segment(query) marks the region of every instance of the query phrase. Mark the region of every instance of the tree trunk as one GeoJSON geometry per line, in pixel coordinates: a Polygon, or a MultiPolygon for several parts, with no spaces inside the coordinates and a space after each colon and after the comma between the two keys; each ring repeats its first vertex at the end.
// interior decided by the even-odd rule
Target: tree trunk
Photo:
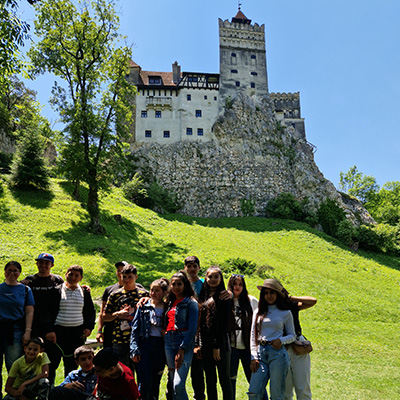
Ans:
{"type": "Polygon", "coordinates": [[[99,235],[105,234],[105,229],[100,223],[99,214],[100,214],[99,210],[98,199],[98,185],[96,179],[96,175],[93,171],[89,171],[89,189],[87,207],[88,212],[90,217],[90,221],[89,228],[92,233],[99,235]]]}
{"type": "Polygon", "coordinates": [[[80,185],[80,181],[81,180],[77,179],[75,180],[75,184],[73,192],[73,197],[76,199],[74,200],[79,200],[80,195],[79,194],[80,185]]]}

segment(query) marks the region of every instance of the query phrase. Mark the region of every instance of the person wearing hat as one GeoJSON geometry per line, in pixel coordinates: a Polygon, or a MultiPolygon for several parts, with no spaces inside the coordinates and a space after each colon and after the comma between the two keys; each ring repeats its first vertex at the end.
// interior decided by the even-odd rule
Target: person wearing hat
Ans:
{"type": "Polygon", "coordinates": [[[255,399],[262,400],[265,392],[265,387],[270,379],[270,400],[282,400],[284,397],[286,378],[288,371],[290,361],[287,351],[284,345],[293,342],[296,338],[292,314],[285,306],[284,299],[283,286],[275,279],[266,279],[261,286],[256,286],[260,291],[259,303],[257,311],[253,315],[251,334],[251,363],[250,367],[252,374],[248,393],[249,399],[255,399]]]}
{"type": "MultiPolygon", "coordinates": [[[[54,331],[54,323],[58,314],[59,296],[59,292],[56,287],[64,282],[60,275],[51,274],[51,269],[54,265],[54,257],[48,253],[41,253],[36,259],[36,263],[38,270],[36,274],[27,276],[21,283],[25,284],[31,288],[34,296],[35,305],[32,329],[32,337],[42,337],[45,341],[45,350],[52,362],[52,349],[55,345],[56,339],[56,335],[54,331]]],[[[49,376],[50,383],[54,382],[54,376],[49,376]]]]}

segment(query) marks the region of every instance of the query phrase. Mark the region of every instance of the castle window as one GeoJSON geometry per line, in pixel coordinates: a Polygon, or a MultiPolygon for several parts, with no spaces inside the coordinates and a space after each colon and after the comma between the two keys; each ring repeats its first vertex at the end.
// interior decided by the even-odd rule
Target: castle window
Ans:
{"type": "Polygon", "coordinates": [[[199,136],[203,136],[203,128],[198,128],[197,131],[197,135],[199,136]]]}
{"type": "Polygon", "coordinates": [[[141,113],[141,117],[143,118],[147,118],[147,111],[146,110],[142,110],[141,113]]]}
{"type": "Polygon", "coordinates": [[[214,101],[217,101],[217,96],[214,96],[214,101]]]}
{"type": "Polygon", "coordinates": [[[170,138],[170,131],[164,131],[163,133],[163,137],[166,138],[170,138]]]}
{"type": "Polygon", "coordinates": [[[204,98],[204,100],[207,100],[207,95],[205,95],[204,98]]]}
{"type": "Polygon", "coordinates": [[[252,54],[251,57],[251,59],[256,59],[256,55],[252,54]]]}
{"type": "Polygon", "coordinates": [[[198,77],[196,76],[189,76],[188,78],[188,82],[198,82],[198,77]]]}
{"type": "Polygon", "coordinates": [[[192,128],[187,128],[186,131],[187,136],[188,135],[192,135],[193,133],[192,128]]]}
{"type": "Polygon", "coordinates": [[[237,73],[239,72],[235,69],[233,69],[232,68],[231,73],[237,73]]]}
{"type": "Polygon", "coordinates": [[[253,76],[257,76],[258,75],[257,72],[251,72],[252,77],[253,76]]]}
{"type": "Polygon", "coordinates": [[[155,111],[155,118],[161,118],[161,111],[155,111]]]}
{"type": "Polygon", "coordinates": [[[238,88],[240,86],[240,82],[238,81],[235,82],[235,83],[238,88]]]}
{"type": "Polygon", "coordinates": [[[152,85],[161,85],[162,81],[161,83],[161,77],[159,76],[149,76],[149,84],[152,85]]]}
{"type": "Polygon", "coordinates": [[[187,96],[187,101],[191,101],[191,96],[189,93],[187,96]]]}
{"type": "Polygon", "coordinates": [[[198,117],[202,117],[202,111],[200,110],[196,110],[195,112],[195,116],[198,117]]]}
{"type": "Polygon", "coordinates": [[[145,137],[150,138],[152,135],[152,131],[150,130],[146,130],[145,133],[145,137]]]}
{"type": "Polygon", "coordinates": [[[236,57],[236,53],[231,53],[232,58],[233,57],[236,57]]]}
{"type": "Polygon", "coordinates": [[[253,82],[251,82],[251,88],[255,88],[255,83],[253,82]]]}

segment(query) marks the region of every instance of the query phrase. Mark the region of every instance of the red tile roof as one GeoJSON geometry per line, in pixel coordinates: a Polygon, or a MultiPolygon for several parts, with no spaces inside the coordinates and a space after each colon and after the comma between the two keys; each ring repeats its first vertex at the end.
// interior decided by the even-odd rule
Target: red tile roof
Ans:
{"type": "Polygon", "coordinates": [[[139,84],[149,86],[156,87],[160,85],[149,85],[149,78],[150,76],[159,77],[161,78],[162,82],[161,86],[169,86],[176,87],[176,85],[173,81],[173,73],[171,72],[167,72],[147,71],[141,71],[140,74],[140,80],[139,84]]]}

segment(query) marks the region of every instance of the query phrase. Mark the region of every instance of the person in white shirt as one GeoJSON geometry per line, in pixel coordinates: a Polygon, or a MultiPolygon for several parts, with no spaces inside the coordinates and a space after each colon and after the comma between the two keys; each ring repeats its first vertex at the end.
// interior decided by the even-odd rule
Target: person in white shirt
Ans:
{"type": "Polygon", "coordinates": [[[284,397],[286,378],[290,362],[288,354],[284,345],[292,342],[296,339],[293,320],[291,312],[285,308],[284,301],[283,287],[276,279],[265,279],[262,286],[256,286],[260,291],[259,305],[257,310],[253,316],[250,341],[251,345],[251,362],[250,367],[252,374],[248,394],[249,399],[253,399],[262,400],[265,392],[265,387],[270,379],[270,400],[282,400],[284,397]]]}

